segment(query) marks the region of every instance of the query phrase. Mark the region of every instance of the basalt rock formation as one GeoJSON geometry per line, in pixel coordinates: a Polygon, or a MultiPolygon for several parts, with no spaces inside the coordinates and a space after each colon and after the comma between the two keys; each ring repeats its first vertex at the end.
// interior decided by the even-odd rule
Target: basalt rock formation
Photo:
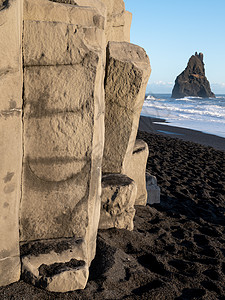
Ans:
{"type": "Polygon", "coordinates": [[[114,173],[125,174],[136,182],[137,186],[137,193],[135,205],[145,205],[147,200],[147,196],[145,178],[145,169],[148,153],[148,147],[143,141],[141,146],[136,140],[137,130],[141,111],[143,104],[143,99],[150,72],[150,66],[148,57],[143,49],[135,45],[124,42],[109,42],[107,49],[107,64],[105,82],[105,142],[103,156],[102,169],[103,173],[114,173]]]}
{"type": "Polygon", "coordinates": [[[195,55],[192,55],[185,70],[176,78],[175,85],[172,92],[172,98],[182,98],[186,96],[193,96],[200,97],[204,98],[215,97],[214,93],[211,90],[209,82],[206,77],[205,75],[205,71],[203,59],[203,54],[201,53],[198,54],[196,51],[195,55]]]}
{"type": "Polygon", "coordinates": [[[99,229],[119,228],[122,229],[133,230],[133,220],[135,213],[134,207],[137,191],[137,186],[135,182],[130,178],[125,175],[121,174],[110,174],[108,175],[103,175],[102,180],[102,191],[101,214],[99,224],[99,229]]]}
{"type": "Polygon", "coordinates": [[[131,16],[125,9],[123,0],[54,0],[11,0],[0,2],[0,98],[0,155],[1,174],[0,197],[0,286],[9,284],[18,280],[22,274],[23,278],[33,284],[51,291],[64,292],[84,288],[88,279],[89,267],[95,255],[97,230],[100,222],[100,228],[116,227],[133,230],[134,204],[146,204],[147,196],[145,177],[145,170],[148,151],[146,143],[136,140],[139,117],[143,103],[146,85],[151,71],[148,57],[143,49],[129,43],[131,16]]]}

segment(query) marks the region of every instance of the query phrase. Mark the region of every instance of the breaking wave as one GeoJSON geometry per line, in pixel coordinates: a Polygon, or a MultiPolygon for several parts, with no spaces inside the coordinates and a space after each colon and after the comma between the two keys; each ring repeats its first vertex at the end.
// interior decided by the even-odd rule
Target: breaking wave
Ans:
{"type": "Polygon", "coordinates": [[[191,129],[198,130],[209,133],[214,134],[225,137],[225,95],[217,95],[216,98],[208,98],[206,99],[198,97],[186,97],[179,99],[174,99],[169,96],[171,95],[155,95],[153,96],[149,95],[145,100],[142,111],[142,115],[166,119],[167,122],[170,122],[170,125],[183,127],[191,129]]]}

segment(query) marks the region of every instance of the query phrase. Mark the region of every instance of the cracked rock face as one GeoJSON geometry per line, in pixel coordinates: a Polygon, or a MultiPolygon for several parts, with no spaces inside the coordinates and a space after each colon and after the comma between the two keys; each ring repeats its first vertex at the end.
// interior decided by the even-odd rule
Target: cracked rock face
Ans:
{"type": "Polygon", "coordinates": [[[19,230],[18,221],[21,186],[22,154],[22,74],[21,47],[21,2],[17,0],[12,1],[0,1],[0,92],[0,167],[0,260],[0,286],[9,284],[15,281],[19,280],[20,274],[19,237],[19,230]]]}
{"type": "Polygon", "coordinates": [[[21,246],[22,262],[22,276],[24,280],[38,287],[48,289],[46,290],[57,292],[63,292],[72,291],[76,289],[82,289],[85,287],[88,277],[88,264],[81,259],[85,257],[86,247],[85,241],[81,239],[77,240],[73,238],[61,239],[27,243],[21,246]]]}
{"type": "Polygon", "coordinates": [[[48,0],[50,1],[60,3],[69,4],[73,5],[77,5],[77,3],[73,0],[48,0]]]}
{"type": "MultiPolygon", "coordinates": [[[[64,5],[68,10],[68,14],[86,16],[87,24],[83,25],[84,21],[81,17],[73,20],[74,24],[63,23],[66,15],[62,14],[62,23],[59,21],[59,14],[56,22],[44,14],[46,20],[39,20],[38,15],[34,15],[32,9],[25,11],[23,48],[24,62],[24,139],[23,184],[20,221],[20,241],[27,243],[33,240],[56,239],[71,237],[82,238],[86,245],[79,259],[85,262],[85,274],[82,270],[83,285],[75,284],[68,290],[84,288],[88,277],[87,268],[94,256],[97,230],[100,211],[101,175],[101,163],[103,152],[104,130],[104,103],[103,82],[105,58],[104,32],[99,21],[101,17],[95,9],[76,6],[72,7],[64,5]],[[30,20],[29,13],[35,16],[34,20],[30,20]]],[[[58,291],[57,282],[64,279],[57,279],[55,284],[51,284],[50,290],[58,291]]],[[[76,277],[77,272],[68,272],[63,276],[76,277]]],[[[52,3],[52,10],[57,9],[58,3],[52,3]]],[[[44,5],[39,9],[45,9],[44,5]]]]}
{"type": "Polygon", "coordinates": [[[137,132],[141,110],[143,105],[146,86],[151,72],[149,59],[144,49],[138,46],[124,42],[109,42],[107,50],[107,60],[105,86],[105,101],[106,105],[105,114],[105,128],[106,126],[103,162],[103,173],[119,173],[126,174],[125,170],[131,159],[136,139],[137,132]]]}
{"type": "Polygon", "coordinates": [[[141,205],[145,206],[147,202],[147,201],[146,178],[145,178],[147,159],[148,159],[149,151],[147,143],[142,140],[136,139],[132,155],[130,161],[126,165],[125,174],[129,177],[134,180],[137,186],[137,193],[135,203],[135,205],[141,205]]]}
{"type": "Polygon", "coordinates": [[[107,20],[106,27],[105,32],[106,30],[106,40],[109,41],[126,42],[130,42],[130,30],[132,18],[132,14],[129,12],[125,10],[125,5],[123,0],[101,0],[105,5],[107,9],[107,20]]]}
{"type": "Polygon", "coordinates": [[[125,175],[117,174],[111,174],[107,175],[104,175],[102,179],[102,192],[101,213],[99,225],[99,229],[118,228],[122,229],[133,230],[133,220],[135,213],[134,205],[136,197],[137,191],[137,187],[135,182],[131,179],[125,175]]]}
{"type": "Polygon", "coordinates": [[[0,11],[9,7],[9,0],[0,0],[0,11]]]}
{"type": "Polygon", "coordinates": [[[138,195],[142,193],[144,180],[135,177],[132,173],[137,166],[145,170],[144,162],[147,149],[134,148],[140,114],[144,99],[145,90],[150,73],[149,59],[143,49],[129,43],[131,14],[126,11],[123,0],[4,0],[0,0],[0,49],[5,49],[0,54],[0,155],[0,197],[0,286],[19,280],[21,264],[23,278],[34,285],[55,292],[64,292],[85,288],[88,278],[90,264],[95,255],[97,231],[100,219],[100,228],[118,227],[133,230],[134,205],[138,195]],[[102,176],[102,159],[104,172],[114,174],[102,176]]]}

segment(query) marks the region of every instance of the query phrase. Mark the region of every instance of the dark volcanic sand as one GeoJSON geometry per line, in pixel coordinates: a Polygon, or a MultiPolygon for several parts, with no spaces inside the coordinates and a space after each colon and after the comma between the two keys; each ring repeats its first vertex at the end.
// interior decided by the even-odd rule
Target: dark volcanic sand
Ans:
{"type": "Polygon", "coordinates": [[[147,168],[151,173],[157,176],[158,182],[161,187],[161,204],[144,207],[136,207],[135,228],[133,232],[113,229],[99,231],[97,253],[90,270],[90,278],[85,290],[61,294],[47,292],[34,287],[21,281],[0,289],[0,299],[41,299],[154,299],[221,299],[225,299],[225,173],[225,153],[211,148],[188,142],[158,135],[141,132],[138,137],[143,139],[148,143],[150,151],[147,168]]]}

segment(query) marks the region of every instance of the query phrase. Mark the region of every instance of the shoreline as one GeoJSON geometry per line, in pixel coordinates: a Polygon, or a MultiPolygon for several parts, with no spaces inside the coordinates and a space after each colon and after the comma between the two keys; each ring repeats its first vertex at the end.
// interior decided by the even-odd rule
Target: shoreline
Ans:
{"type": "Polygon", "coordinates": [[[140,116],[139,127],[139,131],[144,131],[150,133],[157,134],[173,138],[177,138],[182,140],[196,143],[205,146],[212,147],[217,150],[224,151],[225,151],[225,138],[220,137],[215,135],[204,133],[200,131],[178,127],[167,125],[168,123],[163,119],[144,116],[140,116]],[[165,124],[158,124],[155,122],[160,122],[165,124]]]}

